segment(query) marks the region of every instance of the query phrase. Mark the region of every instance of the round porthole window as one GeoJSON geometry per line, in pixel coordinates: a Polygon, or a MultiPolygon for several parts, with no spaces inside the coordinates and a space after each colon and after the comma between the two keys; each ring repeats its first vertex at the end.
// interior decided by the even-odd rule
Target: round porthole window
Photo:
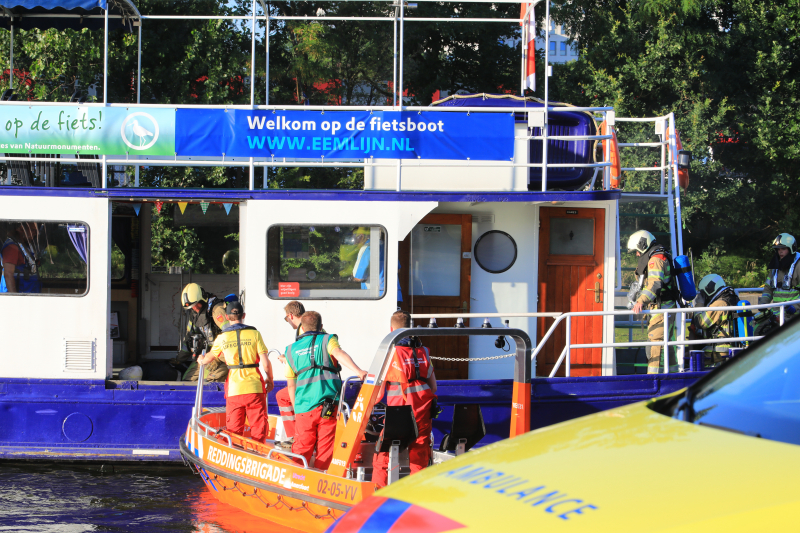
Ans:
{"type": "Polygon", "coordinates": [[[508,234],[502,231],[496,230],[492,230],[481,235],[475,244],[474,249],[474,254],[476,261],[481,268],[490,273],[501,273],[506,271],[512,267],[516,260],[517,256],[517,247],[513,238],[508,234]]]}

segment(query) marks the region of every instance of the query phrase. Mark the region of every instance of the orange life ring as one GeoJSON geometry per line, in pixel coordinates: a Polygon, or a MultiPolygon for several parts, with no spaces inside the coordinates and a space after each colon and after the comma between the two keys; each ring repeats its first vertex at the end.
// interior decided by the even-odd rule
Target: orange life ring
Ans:
{"type": "MultiPolygon", "coordinates": [[[[621,179],[621,161],[616,133],[614,129],[610,128],[612,137],[610,140],[610,157],[611,167],[610,178],[611,176],[610,185],[612,189],[620,189],[621,179]]],[[[607,125],[606,121],[603,121],[600,126],[601,135],[607,135],[607,125]]],[[[604,157],[605,158],[606,140],[602,140],[602,144],[604,157]]]]}
{"type": "MultiPolygon", "coordinates": [[[[678,182],[679,186],[685,190],[688,188],[689,182],[689,170],[679,168],[677,174],[678,182]]],[[[683,149],[682,143],[680,137],[679,131],[676,128],[676,147],[677,149],[675,155],[671,154],[670,160],[671,164],[677,162],[677,153],[683,149]]],[[[669,134],[669,129],[666,127],[667,139],[669,134]]]]}

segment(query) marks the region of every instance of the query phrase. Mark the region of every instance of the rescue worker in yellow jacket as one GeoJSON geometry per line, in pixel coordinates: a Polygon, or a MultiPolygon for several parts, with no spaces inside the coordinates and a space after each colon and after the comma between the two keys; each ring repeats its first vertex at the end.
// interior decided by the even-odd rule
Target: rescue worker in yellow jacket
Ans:
{"type": "MultiPolygon", "coordinates": [[[[694,314],[690,328],[690,339],[699,339],[730,338],[735,336],[734,329],[735,311],[701,311],[694,314]]],[[[699,307],[724,307],[737,306],[739,299],[734,290],[726,285],[722,277],[716,274],[709,274],[702,279],[698,285],[699,292],[702,296],[701,301],[695,304],[699,307]]],[[[717,365],[723,361],[722,356],[728,354],[731,343],[708,344],[703,348],[705,353],[704,360],[705,367],[717,365]]]]}
{"type": "Polygon", "coordinates": [[[245,419],[249,422],[251,439],[264,443],[269,430],[266,401],[266,395],[274,387],[272,367],[267,356],[268,351],[261,335],[255,328],[244,324],[245,313],[241,303],[237,301],[228,304],[226,311],[227,325],[216,338],[213,345],[205,356],[198,358],[199,363],[207,365],[222,358],[230,369],[225,384],[226,412],[226,426],[228,431],[240,435],[244,435],[245,419]]]}
{"type": "MultiPolygon", "coordinates": [[[[627,247],[629,252],[635,252],[639,259],[635,274],[640,281],[641,290],[632,309],[633,314],[639,314],[644,309],[670,309],[676,307],[679,294],[677,287],[677,281],[672,272],[670,255],[662,245],[656,242],[655,237],[649,232],[641,229],[630,236],[627,247]]],[[[650,315],[648,330],[648,339],[652,342],[664,342],[664,314],[650,315]]],[[[648,373],[659,373],[662,346],[651,346],[648,358],[648,373]]],[[[671,315],[669,325],[669,334],[672,341],[675,337],[675,315],[671,315]]],[[[677,370],[674,355],[671,355],[669,365],[677,370]]]]}
{"type": "MultiPolygon", "coordinates": [[[[788,233],[782,233],[775,238],[772,244],[775,253],[767,267],[768,272],[764,290],[758,301],[759,304],[780,303],[800,299],[800,253],[798,253],[796,239],[788,233]]],[[[769,310],[758,312],[753,319],[759,325],[769,321],[773,312],[769,310]]],[[[796,315],[796,311],[787,307],[786,318],[796,315]]]]}

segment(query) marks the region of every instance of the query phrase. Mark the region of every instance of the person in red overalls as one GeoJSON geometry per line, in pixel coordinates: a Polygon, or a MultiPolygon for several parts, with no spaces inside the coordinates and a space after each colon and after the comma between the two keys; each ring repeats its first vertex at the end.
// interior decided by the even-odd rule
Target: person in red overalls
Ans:
{"type": "MultiPolygon", "coordinates": [[[[291,400],[288,389],[285,387],[276,393],[276,399],[280,413],[280,420],[282,421],[286,440],[280,444],[290,448],[294,440],[295,432],[295,416],[294,407],[291,400]]],[[[285,315],[284,319],[296,332],[295,340],[299,339],[301,323],[300,319],[305,311],[303,304],[298,301],[291,301],[284,307],[285,315]]],[[[285,356],[281,355],[278,358],[282,364],[286,364],[285,356]]]]}
{"type": "MultiPolygon", "coordinates": [[[[411,405],[418,428],[418,439],[409,445],[409,454],[410,470],[412,474],[421,470],[429,465],[431,455],[432,405],[436,397],[437,384],[428,348],[421,346],[417,338],[405,338],[397,343],[383,385],[387,394],[387,406],[411,405]]],[[[388,475],[387,469],[389,456],[388,452],[374,454],[372,481],[380,488],[386,486],[388,475]]],[[[410,315],[404,311],[397,311],[391,317],[391,330],[410,327],[411,323],[410,315]]],[[[381,390],[380,397],[384,396],[381,390]]]]}

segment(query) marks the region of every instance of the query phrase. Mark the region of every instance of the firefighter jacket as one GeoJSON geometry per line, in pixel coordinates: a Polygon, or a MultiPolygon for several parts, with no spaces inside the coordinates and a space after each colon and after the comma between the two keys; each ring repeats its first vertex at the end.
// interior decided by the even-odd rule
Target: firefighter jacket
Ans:
{"type": "Polygon", "coordinates": [[[795,252],[795,254],[789,254],[782,260],[775,256],[768,266],[768,273],[763,293],[759,298],[758,304],[775,303],[780,303],[800,299],[800,252],[795,252]]]}
{"type": "Polygon", "coordinates": [[[213,296],[210,296],[207,303],[199,313],[190,310],[187,314],[188,318],[186,333],[181,344],[181,352],[191,352],[192,342],[193,342],[192,335],[197,334],[202,334],[208,350],[212,347],[216,338],[224,328],[229,326],[225,311],[225,302],[213,296]]]}
{"type": "MultiPolygon", "coordinates": [[[[727,338],[734,337],[734,331],[733,322],[736,318],[735,312],[729,311],[702,311],[694,314],[692,321],[696,328],[703,331],[704,337],[708,339],[719,338],[727,338]]],[[[738,305],[739,298],[731,288],[725,288],[714,298],[710,304],[703,307],[728,307],[738,305]]],[[[727,354],[731,343],[707,345],[705,351],[709,352],[714,351],[727,354]]]]}
{"type": "Polygon", "coordinates": [[[673,275],[671,265],[671,258],[662,245],[654,244],[640,259],[640,265],[646,260],[646,266],[637,267],[637,275],[642,270],[646,278],[637,302],[642,303],[643,307],[651,309],[660,308],[674,308],[677,304],[677,283],[673,275]]]}

